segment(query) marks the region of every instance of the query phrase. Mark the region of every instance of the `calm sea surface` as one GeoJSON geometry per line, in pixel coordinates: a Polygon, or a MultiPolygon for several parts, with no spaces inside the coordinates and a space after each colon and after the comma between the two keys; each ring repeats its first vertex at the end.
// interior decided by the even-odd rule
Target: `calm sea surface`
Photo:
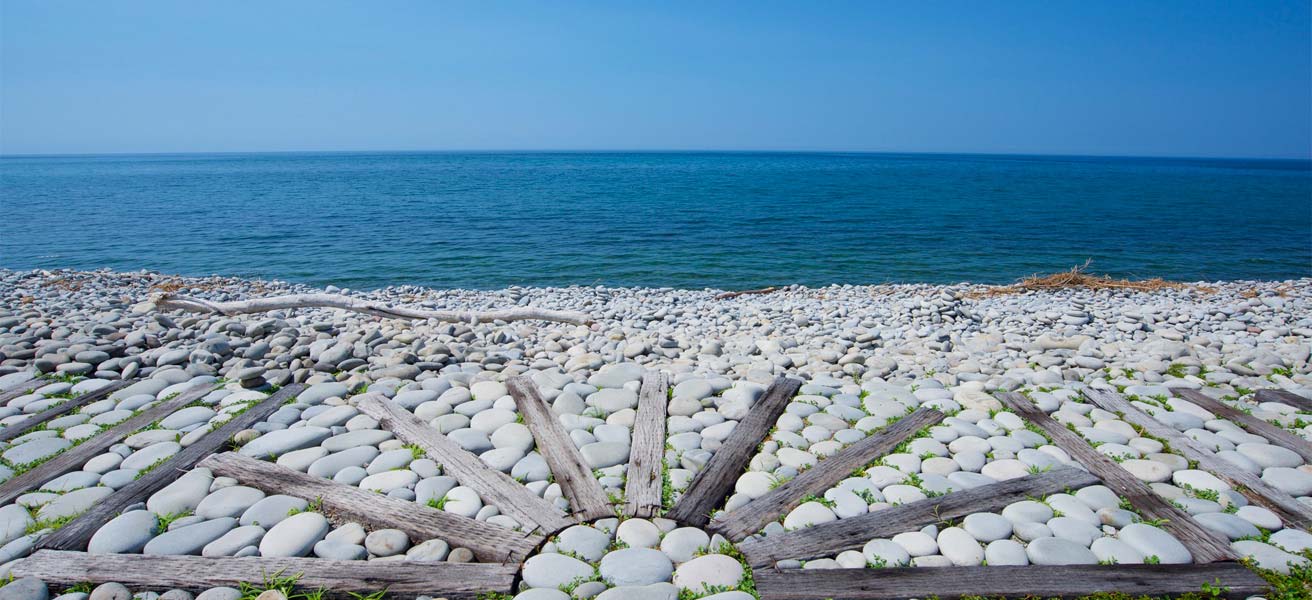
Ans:
{"type": "Polygon", "coordinates": [[[1081,158],[949,155],[709,153],[329,153],[0,158],[0,268],[148,269],[192,275],[227,274],[356,287],[409,283],[445,287],[590,284],[738,288],[790,283],[1007,282],[1032,273],[1062,270],[1091,258],[1096,272],[1193,280],[1312,277],[1312,163],[1303,161],[1081,158]]]}

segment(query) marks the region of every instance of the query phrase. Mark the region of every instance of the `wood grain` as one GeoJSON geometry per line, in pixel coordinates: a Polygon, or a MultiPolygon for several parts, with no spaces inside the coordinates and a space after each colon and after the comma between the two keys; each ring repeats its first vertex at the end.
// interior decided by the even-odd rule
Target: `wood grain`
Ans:
{"type": "Polygon", "coordinates": [[[740,543],[738,547],[752,567],[773,567],[777,561],[790,559],[803,560],[832,556],[847,550],[859,550],[870,540],[916,530],[924,526],[954,520],[976,512],[997,512],[1013,502],[1098,484],[1099,480],[1090,473],[1071,467],[1063,467],[1050,471],[951,493],[861,515],[774,535],[749,539],[740,543]]]}
{"type": "Polygon", "coordinates": [[[95,584],[118,582],[135,591],[161,591],[183,589],[197,592],[216,587],[238,587],[243,583],[262,584],[266,578],[299,576],[296,588],[309,591],[323,589],[325,597],[345,600],[353,598],[352,593],[363,595],[385,589],[389,598],[411,600],[419,595],[471,600],[486,592],[510,592],[517,565],[400,561],[345,561],[310,558],[160,556],[133,554],[90,554],[68,551],[42,550],[16,564],[13,571],[17,577],[38,577],[53,586],[69,586],[84,582],[95,584]]]}
{"type": "Polygon", "coordinates": [[[1312,412],[1312,399],[1306,398],[1294,393],[1283,390],[1269,389],[1261,389],[1256,392],[1255,399],[1258,403],[1265,402],[1279,402],[1296,408],[1303,412],[1312,412]]]}
{"type": "Polygon", "coordinates": [[[945,417],[941,412],[927,407],[923,407],[895,422],[819,462],[790,480],[745,505],[711,520],[709,527],[732,541],[738,541],[758,532],[766,525],[784,515],[800,504],[806,495],[820,495],[851,475],[853,471],[887,454],[898,445],[919,431],[941,421],[945,417]]]}
{"type": "Polygon", "coordinates": [[[262,421],[303,390],[306,386],[297,383],[287,385],[183,449],[147,473],[101,500],[89,510],[37,543],[37,549],[83,550],[93,534],[103,525],[134,504],[147,500],[150,495],[170,484],[183,472],[190,470],[202,459],[226,446],[236,433],[262,421]]]}
{"type": "Polygon", "coordinates": [[[625,493],[626,502],[625,511],[629,516],[647,518],[659,516],[664,510],[662,498],[663,475],[666,441],[666,428],[669,388],[669,378],[663,371],[645,373],[640,390],[627,474],[625,493]]]}
{"type": "Polygon", "coordinates": [[[1279,515],[1286,525],[1306,529],[1312,526],[1312,506],[1305,505],[1286,493],[1268,484],[1257,476],[1218,456],[1195,440],[1184,435],[1174,428],[1161,422],[1134,406],[1126,399],[1118,394],[1102,390],[1085,389],[1084,394],[1091,403],[1105,410],[1122,415],[1124,419],[1141,427],[1150,435],[1166,443],[1185,458],[1197,463],[1198,468],[1212,473],[1242,493],[1252,501],[1269,509],[1279,515]]]}
{"type": "Polygon", "coordinates": [[[494,505],[503,513],[517,520],[529,530],[539,530],[546,535],[575,524],[565,513],[504,473],[490,468],[477,456],[463,449],[460,445],[431,427],[424,421],[379,394],[368,394],[358,401],[357,407],[361,412],[378,420],[380,424],[406,443],[416,445],[463,485],[476,491],[486,504],[494,505]]]}
{"type": "Polygon", "coordinates": [[[134,381],[117,381],[97,390],[83,394],[36,413],[19,422],[0,428],[0,442],[7,442],[37,428],[43,424],[88,404],[104,399],[114,392],[135,382],[134,381]]]}
{"type": "Polygon", "coordinates": [[[0,485],[0,505],[6,505],[27,492],[38,489],[44,484],[67,473],[80,470],[86,462],[139,430],[205,396],[214,388],[210,386],[200,386],[184,392],[176,397],[157,404],[110,428],[103,431],[34,468],[0,485]]]}
{"type": "Polygon", "coordinates": [[[1197,390],[1185,389],[1173,389],[1176,396],[1192,403],[1212,413],[1218,417],[1232,421],[1250,433],[1264,438],[1273,444],[1286,448],[1298,454],[1307,463],[1312,463],[1312,443],[1285,429],[1267,422],[1212,398],[1197,390]]]}
{"type": "Polygon", "coordinates": [[[685,525],[704,527],[709,522],[711,512],[721,506],[746,468],[752,456],[802,384],[796,379],[778,377],[735,428],[709,461],[690,483],[680,499],[666,516],[685,525]]]}
{"type": "Polygon", "coordinates": [[[454,547],[468,547],[482,562],[513,562],[527,556],[543,537],[435,509],[411,501],[394,498],[353,486],[302,473],[276,464],[228,452],[209,457],[200,463],[200,467],[209,468],[217,476],[231,477],[248,486],[270,493],[279,493],[321,502],[323,511],[346,521],[358,521],[371,530],[390,528],[402,530],[416,542],[439,537],[454,547]]]}
{"type": "Polygon", "coordinates": [[[955,600],[965,597],[1054,598],[1075,598],[1100,592],[1119,592],[1135,598],[1173,596],[1199,591],[1204,583],[1228,588],[1220,597],[1238,600],[1260,593],[1267,587],[1264,580],[1238,563],[1217,563],[1205,565],[1159,565],[997,566],[918,568],[791,570],[761,570],[754,574],[761,600],[813,600],[821,598],[836,600],[901,600],[909,598],[937,597],[943,600],[955,600]]]}
{"type": "Polygon", "coordinates": [[[1148,520],[1162,521],[1161,528],[1168,531],[1190,550],[1195,562],[1206,563],[1237,559],[1227,540],[1200,525],[1187,513],[1155,494],[1147,485],[1090,445],[1078,434],[1070,430],[1039,409],[1028,399],[1018,393],[1004,392],[995,395],[1006,407],[1043,430],[1052,442],[1101,479],[1105,485],[1123,497],[1148,520]]]}
{"type": "Polygon", "coordinates": [[[538,452],[543,456],[575,515],[581,522],[616,516],[601,486],[554,412],[541,396],[535,383],[522,375],[508,380],[507,385],[519,411],[535,439],[538,452]]]}

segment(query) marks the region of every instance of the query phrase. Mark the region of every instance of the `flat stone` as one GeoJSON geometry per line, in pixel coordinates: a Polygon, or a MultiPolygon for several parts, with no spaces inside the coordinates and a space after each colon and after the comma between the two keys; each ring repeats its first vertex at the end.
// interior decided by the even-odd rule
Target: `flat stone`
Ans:
{"type": "Polygon", "coordinates": [[[397,529],[380,529],[367,535],[364,545],[371,554],[381,557],[394,556],[402,553],[410,547],[410,541],[405,532],[397,529]]]}
{"type": "Polygon", "coordinates": [[[286,518],[270,528],[259,545],[260,555],[266,557],[296,557],[305,556],[310,553],[316,543],[328,533],[330,526],[325,516],[312,512],[302,512],[286,518]]]}
{"type": "Polygon", "coordinates": [[[42,520],[52,520],[79,515],[87,511],[98,502],[112,494],[114,490],[107,487],[93,487],[73,491],[63,495],[43,506],[37,511],[37,519],[42,520]]]}
{"type": "Polygon", "coordinates": [[[596,469],[605,468],[625,463],[629,458],[630,449],[628,444],[613,442],[594,442],[580,447],[580,453],[591,468],[596,469]]]}
{"type": "Polygon", "coordinates": [[[985,558],[984,548],[970,534],[963,529],[956,527],[949,527],[940,532],[937,537],[937,542],[941,554],[949,559],[955,566],[979,566],[985,558]]]}
{"type": "Polygon", "coordinates": [[[131,554],[140,552],[153,537],[158,526],[158,517],[148,510],[133,510],[119,515],[105,524],[92,535],[87,548],[87,553],[110,554],[131,554]]]}
{"type": "Polygon", "coordinates": [[[368,550],[363,546],[356,544],[352,544],[326,539],[316,542],[313,548],[313,552],[315,556],[322,558],[334,560],[365,560],[368,556],[368,550]]]}
{"type": "Polygon", "coordinates": [[[1011,537],[1012,532],[1012,523],[1000,515],[989,513],[975,513],[965,517],[962,524],[966,532],[980,542],[986,543],[1011,537]]]}
{"type": "Polygon", "coordinates": [[[196,469],[187,473],[154,494],[147,501],[147,509],[159,515],[179,514],[194,511],[201,501],[206,497],[213,482],[213,478],[207,470],[196,469]]]}
{"type": "Polygon", "coordinates": [[[669,581],[674,569],[673,563],[667,555],[660,551],[647,548],[628,548],[606,554],[600,561],[599,571],[603,579],[612,585],[631,585],[636,586],[669,581]]]}
{"type": "Polygon", "coordinates": [[[890,540],[882,539],[875,539],[867,543],[862,550],[862,554],[867,564],[880,568],[908,566],[911,562],[911,555],[900,545],[890,540]]]}
{"type": "Polygon", "coordinates": [[[661,537],[661,530],[649,520],[633,518],[624,521],[617,527],[616,538],[630,548],[654,548],[659,544],[661,537]]]}
{"type": "Polygon", "coordinates": [[[1290,574],[1290,563],[1301,566],[1309,564],[1308,560],[1298,555],[1286,552],[1272,545],[1252,540],[1242,540],[1231,543],[1231,547],[1241,556],[1253,559],[1260,568],[1272,570],[1285,574],[1290,574]]]}
{"type": "Polygon", "coordinates": [[[326,428],[312,427],[297,427],[299,428],[270,431],[241,447],[239,453],[246,456],[263,459],[320,444],[332,435],[332,431],[326,428]]]}
{"type": "Polygon", "coordinates": [[[160,428],[167,430],[179,430],[191,425],[207,422],[217,414],[213,409],[203,406],[194,406],[182,409],[160,420],[159,424],[160,428]]]}
{"type": "Polygon", "coordinates": [[[201,551],[201,555],[207,557],[219,557],[234,556],[244,548],[257,545],[266,533],[264,528],[253,525],[235,527],[219,538],[204,546],[201,551]]]}
{"type": "Polygon", "coordinates": [[[1122,528],[1119,533],[1118,538],[1148,557],[1157,556],[1162,564],[1187,564],[1192,562],[1192,555],[1182,543],[1165,531],[1151,525],[1136,523],[1122,528]]]}
{"type": "Polygon", "coordinates": [[[785,517],[783,525],[786,530],[792,530],[837,520],[837,517],[832,510],[820,502],[811,501],[802,504],[795,508],[785,517]]]}
{"type": "Polygon", "coordinates": [[[306,473],[319,477],[331,479],[342,470],[348,467],[365,467],[381,453],[375,446],[362,446],[327,455],[313,462],[306,473]]]}
{"type": "Polygon", "coordinates": [[[347,432],[323,440],[322,446],[331,452],[338,452],[352,448],[364,446],[375,446],[394,437],[391,431],[372,429],[366,429],[347,432]]]}
{"type": "Polygon", "coordinates": [[[1097,564],[1098,558],[1089,548],[1081,544],[1062,538],[1050,537],[1035,539],[1026,548],[1026,553],[1031,563],[1037,565],[1070,565],[1097,564]]]}
{"type": "Polygon", "coordinates": [[[564,530],[557,536],[556,545],[559,550],[572,553],[589,562],[595,562],[601,560],[612,540],[608,534],[593,527],[585,525],[575,525],[564,530]]]}
{"type": "Polygon", "coordinates": [[[989,566],[1022,566],[1030,564],[1024,545],[1010,539],[998,539],[988,544],[985,549],[985,560],[989,566]]]}
{"type": "Polygon", "coordinates": [[[674,563],[682,563],[693,559],[698,551],[707,549],[710,545],[710,537],[705,531],[694,527],[683,527],[672,530],[665,535],[660,544],[660,548],[674,563]]]}
{"type": "Polygon", "coordinates": [[[195,510],[195,514],[207,519],[212,519],[222,517],[239,517],[247,510],[265,497],[265,493],[257,489],[243,486],[230,486],[218,490],[210,494],[200,502],[195,510]]]}
{"type": "Polygon", "coordinates": [[[742,565],[732,557],[719,554],[708,554],[684,563],[678,567],[673,576],[673,584],[682,590],[689,590],[696,594],[706,593],[709,588],[736,587],[743,575],[742,565]]]}
{"type": "Polygon", "coordinates": [[[577,579],[585,579],[593,575],[593,567],[585,562],[565,555],[553,553],[544,553],[531,557],[525,561],[521,570],[523,582],[528,586],[534,588],[548,588],[555,589],[568,584],[577,579]]]}
{"type": "Polygon", "coordinates": [[[30,463],[53,456],[73,446],[69,440],[57,437],[49,437],[36,439],[13,447],[6,450],[0,456],[8,463],[16,466],[30,463]]]}
{"type": "Polygon", "coordinates": [[[258,525],[267,530],[288,517],[291,511],[301,511],[308,507],[308,503],[305,499],[284,495],[275,495],[261,498],[242,513],[239,521],[241,526],[258,525]]]}
{"type": "Polygon", "coordinates": [[[198,555],[207,544],[218,539],[230,531],[236,526],[237,520],[229,517],[202,522],[172,529],[148,541],[143,549],[143,554],[152,555],[198,555]]]}
{"type": "Polygon", "coordinates": [[[1301,455],[1282,447],[1263,443],[1243,443],[1236,446],[1236,451],[1255,462],[1263,468],[1276,467],[1294,468],[1304,464],[1301,455]]]}

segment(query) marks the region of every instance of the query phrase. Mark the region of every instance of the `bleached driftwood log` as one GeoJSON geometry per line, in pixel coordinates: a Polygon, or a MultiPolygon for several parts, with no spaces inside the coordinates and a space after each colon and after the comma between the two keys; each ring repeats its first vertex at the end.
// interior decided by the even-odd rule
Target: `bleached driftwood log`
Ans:
{"type": "Polygon", "coordinates": [[[415,320],[433,319],[438,321],[476,323],[498,321],[541,320],[587,326],[594,321],[588,314],[576,311],[564,311],[530,307],[521,307],[483,311],[428,310],[391,306],[338,294],[298,294],[229,302],[213,302],[198,298],[158,292],[147,303],[161,310],[175,309],[231,315],[255,313],[298,308],[334,308],[389,318],[415,320]]]}

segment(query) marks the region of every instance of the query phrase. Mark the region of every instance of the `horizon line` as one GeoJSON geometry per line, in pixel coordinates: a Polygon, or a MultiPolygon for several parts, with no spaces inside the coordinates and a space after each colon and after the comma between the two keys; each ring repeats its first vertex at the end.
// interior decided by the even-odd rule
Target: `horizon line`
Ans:
{"type": "Polygon", "coordinates": [[[965,156],[998,157],[1063,158],[1204,160],[1229,161],[1271,161],[1312,163],[1312,155],[1304,157],[1258,156],[1201,156],[1154,154],[1095,154],[1061,153],[957,151],[838,150],[816,149],[561,149],[541,148],[537,149],[395,149],[391,150],[363,149],[337,150],[278,150],[168,151],[88,152],[47,153],[7,153],[0,150],[0,159],[156,156],[337,154],[818,154],[894,155],[911,156],[965,156]]]}

